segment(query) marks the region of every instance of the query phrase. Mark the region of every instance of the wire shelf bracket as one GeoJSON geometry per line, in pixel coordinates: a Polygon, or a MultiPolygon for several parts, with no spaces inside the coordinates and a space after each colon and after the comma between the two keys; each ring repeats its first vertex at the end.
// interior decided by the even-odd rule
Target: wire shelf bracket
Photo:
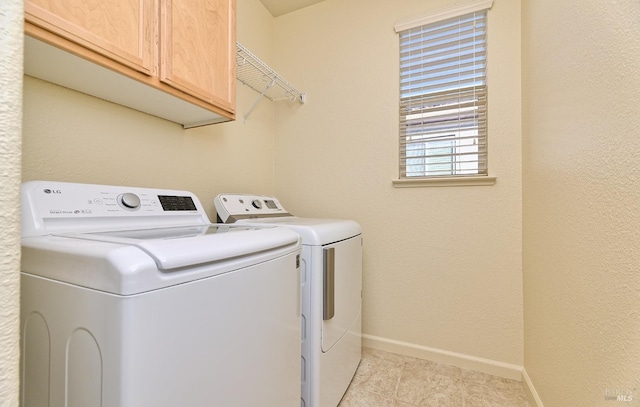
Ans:
{"type": "Polygon", "coordinates": [[[272,101],[288,100],[290,102],[298,102],[302,104],[306,103],[306,94],[301,92],[293,86],[266,64],[238,42],[236,42],[236,78],[242,83],[260,94],[254,103],[243,117],[245,123],[248,118],[262,98],[265,97],[272,101]]]}

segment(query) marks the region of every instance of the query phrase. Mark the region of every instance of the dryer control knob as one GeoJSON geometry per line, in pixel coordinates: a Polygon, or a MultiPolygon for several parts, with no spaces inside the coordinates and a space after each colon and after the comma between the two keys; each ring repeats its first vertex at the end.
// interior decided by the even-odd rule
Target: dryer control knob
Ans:
{"type": "Polygon", "coordinates": [[[131,210],[136,210],[140,208],[141,203],[140,199],[136,194],[130,193],[123,193],[118,198],[118,202],[123,208],[131,210]]]}
{"type": "Polygon", "coordinates": [[[257,209],[261,209],[262,207],[262,202],[259,200],[256,199],[252,201],[252,206],[257,209]]]}

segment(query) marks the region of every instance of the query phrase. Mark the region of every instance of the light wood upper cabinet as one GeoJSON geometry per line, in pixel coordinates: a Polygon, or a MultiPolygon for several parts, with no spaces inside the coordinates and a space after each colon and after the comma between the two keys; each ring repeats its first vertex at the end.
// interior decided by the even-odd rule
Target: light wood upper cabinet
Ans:
{"type": "Polygon", "coordinates": [[[28,0],[25,4],[26,20],[49,31],[141,72],[152,75],[155,62],[154,26],[158,25],[153,1],[112,0],[68,0],[64,1],[38,0],[28,0]]]}
{"type": "Polygon", "coordinates": [[[235,0],[33,0],[25,0],[25,33],[34,40],[25,41],[25,73],[183,124],[187,127],[235,119],[235,0]],[[90,82],[106,80],[113,85],[107,86],[90,82]],[[55,50],[43,49],[42,44],[52,46],[55,50]],[[139,83],[146,85],[151,89],[140,89],[139,83]]]}
{"type": "Polygon", "coordinates": [[[182,0],[161,0],[161,23],[160,37],[161,51],[160,80],[174,87],[211,103],[233,108],[234,101],[235,68],[235,31],[232,4],[227,0],[190,0],[186,2],[182,0]]]}

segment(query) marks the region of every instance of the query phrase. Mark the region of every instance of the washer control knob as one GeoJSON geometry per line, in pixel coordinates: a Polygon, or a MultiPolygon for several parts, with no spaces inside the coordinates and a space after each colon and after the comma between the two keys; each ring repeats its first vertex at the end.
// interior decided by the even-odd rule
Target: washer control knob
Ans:
{"type": "Polygon", "coordinates": [[[261,209],[262,207],[262,202],[260,200],[256,199],[251,202],[252,206],[257,209],[261,209]]]}
{"type": "Polygon", "coordinates": [[[131,210],[136,210],[140,208],[141,203],[140,199],[136,194],[130,193],[123,193],[118,198],[118,202],[123,208],[131,210]]]}

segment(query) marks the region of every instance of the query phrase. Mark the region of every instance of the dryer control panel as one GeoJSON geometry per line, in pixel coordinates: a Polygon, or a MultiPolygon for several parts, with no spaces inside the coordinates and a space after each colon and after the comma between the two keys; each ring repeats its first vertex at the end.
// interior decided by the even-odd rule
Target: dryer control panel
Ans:
{"type": "Polygon", "coordinates": [[[256,218],[291,216],[283,207],[275,197],[243,194],[219,194],[214,199],[214,204],[221,221],[225,223],[232,223],[239,219],[256,218]]]}

